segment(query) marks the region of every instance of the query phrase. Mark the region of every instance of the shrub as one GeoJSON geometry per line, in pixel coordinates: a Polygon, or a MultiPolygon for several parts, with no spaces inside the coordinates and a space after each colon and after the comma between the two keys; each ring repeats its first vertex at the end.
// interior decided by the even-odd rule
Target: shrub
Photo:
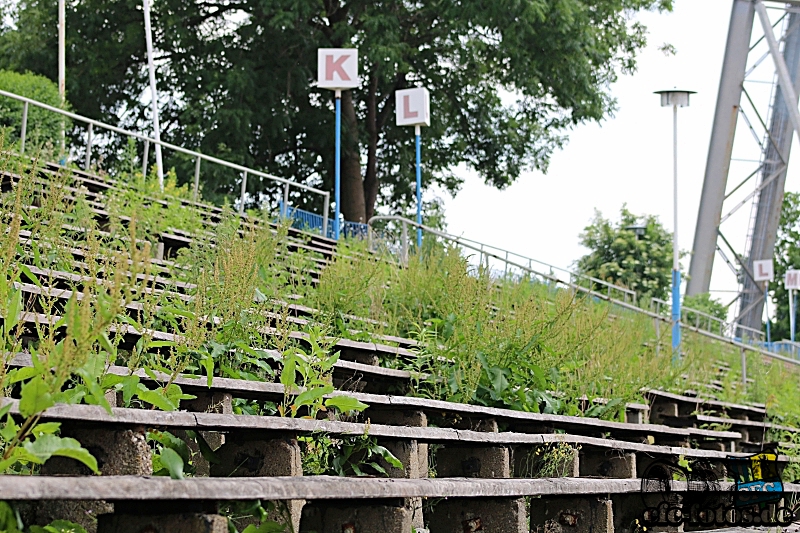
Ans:
{"type": "MultiPolygon", "coordinates": [[[[62,106],[57,84],[45,77],[28,72],[23,74],[6,70],[0,70],[0,89],[56,107],[62,106]]],[[[62,118],[55,113],[30,105],[28,112],[26,143],[31,146],[41,146],[47,143],[58,144],[60,140],[62,125],[62,118]]],[[[5,133],[6,139],[12,142],[18,141],[21,134],[23,103],[6,97],[0,97],[0,127],[5,133]]],[[[68,131],[71,127],[71,122],[66,120],[63,127],[68,131]]],[[[69,105],[65,103],[65,109],[69,110],[69,105]]]]}

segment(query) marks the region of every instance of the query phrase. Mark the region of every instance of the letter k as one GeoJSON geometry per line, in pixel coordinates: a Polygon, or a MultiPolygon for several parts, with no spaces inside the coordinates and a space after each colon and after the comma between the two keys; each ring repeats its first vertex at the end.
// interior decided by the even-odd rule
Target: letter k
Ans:
{"type": "Polygon", "coordinates": [[[334,72],[338,74],[340,80],[345,81],[350,81],[351,78],[349,77],[343,68],[343,63],[351,56],[343,55],[334,60],[334,55],[326,55],[326,62],[325,66],[326,78],[325,76],[326,81],[333,81],[334,72]]]}

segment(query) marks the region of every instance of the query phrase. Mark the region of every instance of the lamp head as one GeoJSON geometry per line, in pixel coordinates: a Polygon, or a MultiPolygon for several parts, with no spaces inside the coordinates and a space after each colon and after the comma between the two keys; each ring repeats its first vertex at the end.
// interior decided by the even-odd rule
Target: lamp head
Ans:
{"type": "Polygon", "coordinates": [[[661,107],[667,107],[671,106],[688,107],[689,105],[689,96],[697,93],[694,91],[672,89],[670,90],[666,90],[656,91],[655,94],[661,94],[661,107]]]}

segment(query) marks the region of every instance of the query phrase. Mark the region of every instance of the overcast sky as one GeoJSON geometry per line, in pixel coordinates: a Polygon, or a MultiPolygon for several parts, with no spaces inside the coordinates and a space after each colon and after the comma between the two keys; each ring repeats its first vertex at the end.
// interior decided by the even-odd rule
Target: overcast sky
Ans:
{"type": "MultiPolygon", "coordinates": [[[[565,148],[553,156],[547,176],[535,171],[526,173],[513,185],[502,192],[485,185],[476,175],[462,169],[467,182],[455,199],[443,195],[449,232],[490,243],[565,268],[587,251],[579,245],[579,234],[590,221],[595,208],[615,220],[624,202],[637,214],[656,214],[669,230],[673,229],[672,202],[672,108],[661,108],[659,98],[653,91],[675,87],[697,91],[688,108],[679,108],[679,245],[682,250],[691,251],[732,2],[728,0],[676,0],[673,14],[643,13],[639,18],[649,29],[648,47],[640,54],[637,73],[623,77],[611,89],[618,102],[618,112],[601,124],[585,124],[574,129],[565,148]],[[657,49],[666,42],[674,45],[678,53],[670,58],[657,49]]],[[[722,228],[735,245],[742,249],[751,208],[745,207],[722,228]]],[[[766,104],[770,86],[756,81],[772,81],[774,67],[768,59],[747,87],[766,104]]],[[[758,149],[740,119],[734,157],[758,158],[758,149]]],[[[729,269],[717,257],[711,290],[734,291],[737,285],[729,269]]],[[[755,169],[754,163],[733,163],[728,189],[755,169]]],[[[798,172],[790,172],[786,190],[798,190],[798,172]]],[[[727,303],[735,294],[720,292],[714,294],[727,303]]],[[[688,271],[688,257],[681,262],[688,271]]],[[[754,184],[742,188],[751,193],[754,184]]],[[[772,15],[776,20],[780,13],[773,11],[772,15]]]]}

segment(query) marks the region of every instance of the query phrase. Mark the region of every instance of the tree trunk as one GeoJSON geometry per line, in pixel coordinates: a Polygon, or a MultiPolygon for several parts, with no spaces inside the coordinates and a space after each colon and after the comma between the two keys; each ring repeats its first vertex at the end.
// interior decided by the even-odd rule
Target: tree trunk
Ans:
{"type": "Polygon", "coordinates": [[[363,181],[361,172],[358,127],[357,120],[351,90],[342,91],[342,149],[341,172],[341,198],[342,202],[341,211],[347,221],[367,223],[363,181]]]}
{"type": "Polygon", "coordinates": [[[379,186],[377,174],[378,117],[377,108],[377,93],[378,81],[377,77],[374,73],[370,79],[370,84],[367,95],[367,107],[366,126],[368,134],[368,145],[367,168],[363,186],[364,190],[366,218],[367,222],[374,215],[379,186]]]}

